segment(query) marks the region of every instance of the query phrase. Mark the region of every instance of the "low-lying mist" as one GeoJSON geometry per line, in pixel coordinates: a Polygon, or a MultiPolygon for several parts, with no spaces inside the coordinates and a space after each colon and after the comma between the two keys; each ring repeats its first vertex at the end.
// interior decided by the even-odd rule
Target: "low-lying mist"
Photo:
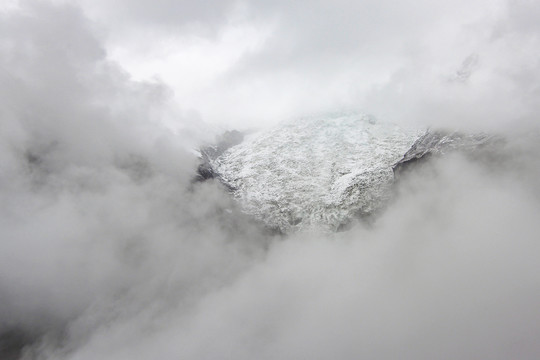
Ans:
{"type": "Polygon", "coordinates": [[[219,183],[193,183],[198,158],[189,150],[205,138],[189,119],[181,118],[185,131],[174,133],[166,129],[160,120],[180,114],[165,83],[132,81],[119,65],[111,61],[81,10],[70,6],[54,6],[41,2],[24,2],[21,9],[0,13],[0,346],[6,357],[29,359],[349,359],[367,358],[438,359],[523,359],[540,357],[540,311],[540,274],[537,263],[540,252],[540,147],[529,113],[524,123],[516,123],[497,157],[477,159],[452,154],[418,167],[398,181],[392,203],[370,226],[358,222],[350,230],[334,234],[303,232],[288,236],[273,236],[252,221],[219,183]]]}

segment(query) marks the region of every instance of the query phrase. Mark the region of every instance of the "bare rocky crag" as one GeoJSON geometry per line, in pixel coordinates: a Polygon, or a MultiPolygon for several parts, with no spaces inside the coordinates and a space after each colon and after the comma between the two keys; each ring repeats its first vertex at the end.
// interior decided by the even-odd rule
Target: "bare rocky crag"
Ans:
{"type": "Polygon", "coordinates": [[[471,134],[467,134],[455,131],[453,132],[440,130],[436,131],[427,130],[425,134],[418,139],[404,155],[402,159],[393,166],[394,177],[398,178],[433,157],[440,157],[458,151],[468,156],[474,156],[478,157],[495,151],[503,141],[500,137],[483,133],[471,134]]]}

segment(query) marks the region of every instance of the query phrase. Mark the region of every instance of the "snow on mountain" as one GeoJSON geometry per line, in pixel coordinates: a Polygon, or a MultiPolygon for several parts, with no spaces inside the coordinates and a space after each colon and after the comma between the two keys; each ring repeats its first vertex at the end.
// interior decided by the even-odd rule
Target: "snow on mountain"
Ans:
{"type": "Polygon", "coordinates": [[[388,189],[393,181],[392,166],[399,161],[415,142],[426,131],[399,127],[393,124],[378,122],[371,116],[354,113],[342,113],[296,119],[268,130],[251,135],[243,142],[230,148],[211,161],[211,166],[220,179],[240,202],[245,211],[272,228],[287,232],[313,227],[335,230],[356,216],[370,214],[382,205],[388,196],[388,189]]]}

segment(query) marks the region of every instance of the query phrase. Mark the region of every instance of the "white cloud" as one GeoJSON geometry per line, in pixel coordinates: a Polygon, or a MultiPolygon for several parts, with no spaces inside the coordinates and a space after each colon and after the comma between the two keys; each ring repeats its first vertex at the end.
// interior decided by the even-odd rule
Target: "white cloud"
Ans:
{"type": "Polygon", "coordinates": [[[345,1],[335,2],[221,2],[204,4],[137,2],[126,10],[116,3],[81,3],[93,20],[109,33],[107,45],[109,56],[121,62],[137,78],[151,78],[156,75],[172,86],[182,107],[196,112],[206,121],[237,127],[270,124],[291,116],[340,108],[360,109],[398,122],[420,122],[429,125],[466,127],[479,122],[470,118],[484,118],[481,126],[495,129],[508,126],[516,121],[530,121],[531,114],[536,111],[534,90],[530,79],[537,71],[537,32],[534,27],[535,7],[527,2],[482,1],[402,2],[398,4],[378,1],[359,2],[345,1]],[[467,80],[459,84],[449,81],[459,70],[464,60],[473,55],[478,58],[477,66],[467,80]]]}
{"type": "Polygon", "coordinates": [[[538,303],[540,297],[537,264],[540,205],[537,125],[538,60],[537,6],[529,2],[419,3],[295,2],[220,3],[204,6],[198,3],[138,2],[125,13],[119,3],[81,3],[82,8],[39,1],[24,1],[0,15],[0,333],[16,329],[44,338],[26,349],[26,356],[49,359],[247,358],[538,358],[538,303]],[[512,124],[519,136],[509,136],[500,156],[485,163],[454,157],[436,163],[403,182],[395,201],[372,228],[358,227],[336,235],[302,234],[282,240],[264,235],[238,209],[216,184],[191,185],[196,159],[185,150],[209,135],[184,108],[197,110],[206,121],[252,126],[288,115],[337,106],[372,108],[380,117],[491,130],[512,124]],[[136,81],[112,57],[122,60],[140,78],[151,74],[145,62],[150,59],[163,81],[136,81]],[[182,64],[181,76],[194,85],[167,87],[176,60],[182,64]],[[455,81],[464,60],[474,53],[478,60],[461,82],[455,81]],[[136,38],[147,29],[150,36],[139,46],[136,38]]]}

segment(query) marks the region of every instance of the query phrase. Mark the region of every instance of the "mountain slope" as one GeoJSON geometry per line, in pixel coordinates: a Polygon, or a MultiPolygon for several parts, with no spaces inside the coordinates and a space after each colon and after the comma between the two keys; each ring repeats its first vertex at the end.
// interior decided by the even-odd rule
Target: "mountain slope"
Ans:
{"type": "Polygon", "coordinates": [[[286,232],[308,227],[320,227],[330,230],[335,230],[355,216],[370,213],[377,209],[388,195],[388,188],[393,180],[392,167],[424,132],[416,129],[404,129],[392,124],[378,122],[370,116],[353,113],[347,113],[297,119],[263,132],[251,135],[241,144],[231,147],[211,162],[212,168],[223,182],[241,203],[245,211],[263,222],[268,226],[286,232]]]}

